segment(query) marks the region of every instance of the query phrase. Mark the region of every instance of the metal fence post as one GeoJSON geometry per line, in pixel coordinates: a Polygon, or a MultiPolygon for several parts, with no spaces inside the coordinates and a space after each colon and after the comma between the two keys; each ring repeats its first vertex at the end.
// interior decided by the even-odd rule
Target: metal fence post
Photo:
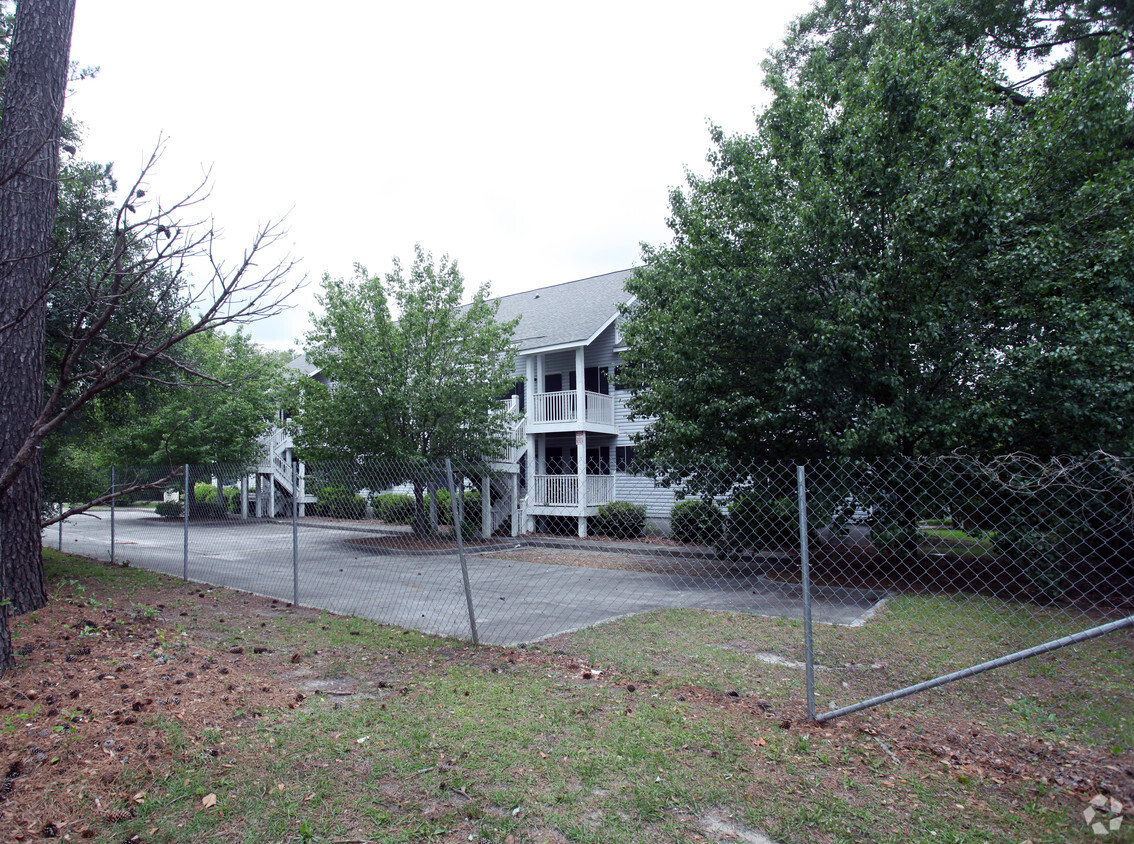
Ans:
{"type": "Polygon", "coordinates": [[[445,461],[454,528],[457,539],[458,552],[461,568],[472,639],[474,644],[479,644],[479,640],[467,566],[467,562],[463,544],[461,521],[461,516],[458,512],[458,506],[457,493],[455,489],[452,468],[450,458],[445,461]]]}
{"type": "Polygon", "coordinates": [[[293,606],[299,606],[299,587],[298,580],[299,574],[298,551],[298,521],[299,499],[298,474],[298,462],[292,461],[292,496],[293,500],[292,515],[293,539],[293,606]]]}
{"type": "Polygon", "coordinates": [[[189,538],[189,506],[190,500],[189,496],[190,486],[190,481],[189,464],[184,464],[184,490],[183,511],[184,527],[183,550],[183,580],[188,580],[188,560],[189,538]]]}
{"type": "MultiPolygon", "coordinates": [[[[64,519],[60,518],[58,525],[58,549],[61,553],[63,544],[63,525],[64,519]]],[[[64,509],[64,503],[59,501],[60,516],[62,516],[64,509]]]]}
{"type": "Polygon", "coordinates": [[[801,573],[803,604],[805,651],[806,693],[808,716],[811,721],[816,720],[814,677],[814,657],[812,633],[812,613],[810,583],[805,467],[800,464],[797,468],[797,483],[799,510],[799,528],[801,555],[801,573]]]}
{"type": "Polygon", "coordinates": [[[115,565],[115,518],[116,510],[114,493],[116,484],[116,472],[115,467],[111,466],[111,471],[110,492],[111,496],[110,501],[111,512],[110,521],[110,564],[115,565]]]}

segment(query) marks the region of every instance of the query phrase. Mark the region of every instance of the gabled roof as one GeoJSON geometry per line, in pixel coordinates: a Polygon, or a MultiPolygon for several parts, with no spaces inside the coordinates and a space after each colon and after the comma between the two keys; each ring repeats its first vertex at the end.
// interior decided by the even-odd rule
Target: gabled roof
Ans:
{"type": "MultiPolygon", "coordinates": [[[[521,317],[512,336],[518,354],[526,354],[534,351],[577,346],[589,343],[616,318],[619,306],[631,298],[625,291],[625,281],[635,273],[632,268],[501,297],[495,300],[499,305],[497,319],[502,322],[521,317]]],[[[320,370],[301,355],[286,365],[308,376],[317,377],[320,370]]]]}
{"type": "Polygon", "coordinates": [[[513,335],[517,351],[522,354],[537,350],[575,346],[588,343],[617,316],[619,305],[629,299],[624,286],[634,270],[628,269],[497,298],[499,308],[497,318],[501,321],[521,317],[513,335]]]}

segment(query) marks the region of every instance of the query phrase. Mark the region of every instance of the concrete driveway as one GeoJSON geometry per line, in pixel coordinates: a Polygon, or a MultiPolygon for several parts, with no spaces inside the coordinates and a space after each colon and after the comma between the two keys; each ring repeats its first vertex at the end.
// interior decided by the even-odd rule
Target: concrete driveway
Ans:
{"type": "MultiPolygon", "coordinates": [[[[369,551],[347,541],[383,533],[353,525],[301,522],[296,530],[298,555],[293,552],[293,528],[290,523],[251,519],[189,524],[187,578],[292,602],[297,584],[299,604],[431,633],[470,639],[470,622],[459,560],[455,554],[405,555],[369,551]]],[[[504,645],[530,642],[645,611],[668,608],[690,608],[800,618],[804,609],[797,588],[775,584],[757,577],[727,578],[637,572],[504,560],[483,552],[467,556],[473,606],[480,642],[504,645]]],[[[115,561],[182,577],[187,556],[183,522],[158,518],[148,510],[125,508],[115,512],[115,561]]],[[[861,590],[838,590],[813,596],[812,612],[815,623],[860,624],[877,608],[882,596],[861,590]]],[[[61,544],[64,551],[106,560],[111,559],[110,511],[100,511],[93,516],[76,516],[64,523],[61,544]]],[[[44,546],[58,547],[60,534],[57,525],[44,530],[44,546]]]]}

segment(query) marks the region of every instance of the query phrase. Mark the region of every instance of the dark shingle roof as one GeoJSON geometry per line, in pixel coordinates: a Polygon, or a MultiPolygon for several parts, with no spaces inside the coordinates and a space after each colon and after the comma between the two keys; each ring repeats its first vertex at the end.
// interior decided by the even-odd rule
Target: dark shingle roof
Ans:
{"type": "Polygon", "coordinates": [[[624,288],[625,282],[635,271],[630,269],[505,296],[499,298],[498,320],[503,321],[521,317],[513,336],[518,351],[522,353],[534,350],[575,345],[588,341],[617,314],[618,306],[629,298],[624,288]]]}
{"type": "MultiPolygon", "coordinates": [[[[633,274],[634,269],[628,269],[497,298],[499,309],[496,317],[501,322],[521,317],[512,337],[520,354],[535,350],[578,345],[590,340],[617,315],[619,305],[630,298],[624,288],[625,281],[633,274]]],[[[289,367],[307,375],[315,376],[320,372],[301,355],[288,363],[289,367]]]]}

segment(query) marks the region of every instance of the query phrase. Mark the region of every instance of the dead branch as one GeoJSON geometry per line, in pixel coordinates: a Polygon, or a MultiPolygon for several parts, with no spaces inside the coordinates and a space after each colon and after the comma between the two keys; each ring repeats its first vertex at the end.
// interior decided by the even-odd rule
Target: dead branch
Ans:
{"type": "Polygon", "coordinates": [[[85,277],[53,279],[53,288],[82,292],[74,318],[55,342],[60,351],[41,412],[12,460],[0,470],[0,496],[9,489],[45,438],[100,393],[134,378],[150,378],[161,383],[218,383],[171,353],[177,345],[190,337],[230,325],[244,325],[276,315],[289,307],[286,300],[307,282],[304,277],[292,278],[297,263],[288,256],[260,264],[285,239],[286,231],[277,220],[260,227],[238,263],[230,268],[217,253],[217,231],[213,220],[189,218],[208,195],[208,173],[197,186],[170,206],[144,203],[146,177],[161,157],[160,143],[114,212],[114,235],[98,254],[83,263],[85,277]],[[114,319],[131,307],[128,336],[113,336],[114,319]],[[160,365],[184,374],[188,381],[147,374],[147,370],[160,365]],[[190,266],[207,267],[208,277],[196,284],[189,274],[190,266]]]}

